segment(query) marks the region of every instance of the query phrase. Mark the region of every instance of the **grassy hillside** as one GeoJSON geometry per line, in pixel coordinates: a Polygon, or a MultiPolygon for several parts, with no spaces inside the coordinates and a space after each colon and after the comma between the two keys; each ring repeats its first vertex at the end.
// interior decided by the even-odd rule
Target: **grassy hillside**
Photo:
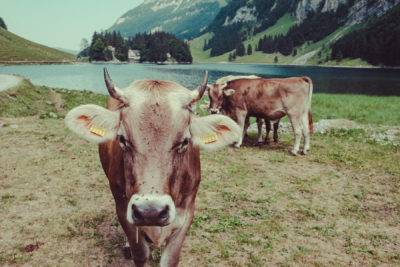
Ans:
{"type": "Polygon", "coordinates": [[[52,63],[68,61],[75,61],[77,56],[67,53],[42,45],[27,40],[1,28],[0,29],[0,63],[4,63],[8,64],[28,62],[47,62],[52,63]]]}
{"type": "MultiPolygon", "coordinates": [[[[343,36],[348,33],[363,27],[365,25],[358,25],[350,27],[342,27],[337,30],[323,39],[315,43],[309,42],[295,48],[297,53],[296,56],[284,56],[279,53],[268,54],[256,51],[255,48],[259,40],[265,36],[263,35],[269,36],[284,35],[288,32],[290,28],[296,24],[295,18],[288,14],[286,14],[278,20],[276,24],[270,27],[264,31],[257,34],[244,42],[244,45],[247,51],[248,43],[252,45],[253,51],[252,55],[246,55],[242,57],[237,57],[234,63],[252,63],[275,64],[275,57],[279,58],[277,64],[313,65],[339,66],[367,66],[370,64],[358,59],[345,59],[341,62],[331,61],[330,59],[331,49],[330,45],[343,36]]],[[[203,52],[204,41],[210,39],[212,35],[208,33],[189,41],[194,63],[195,62],[207,63],[228,62],[229,54],[234,52],[234,50],[217,57],[210,57],[210,49],[203,52]]]]}
{"type": "MultiPolygon", "coordinates": [[[[399,266],[400,220],[399,207],[400,147],[393,142],[382,144],[372,139],[369,130],[357,129],[332,129],[324,133],[317,133],[311,137],[311,152],[306,156],[291,157],[287,155],[293,144],[293,134],[280,134],[280,143],[256,148],[254,134],[245,139],[243,147],[238,151],[228,148],[213,152],[201,151],[202,179],[197,197],[193,223],[184,243],[179,266],[399,266]]],[[[1,219],[0,265],[9,266],[109,266],[131,266],[132,262],[123,259],[124,236],[115,214],[115,206],[108,183],[100,164],[96,145],[85,142],[66,129],[62,117],[71,108],[82,103],[94,103],[104,106],[106,96],[80,91],[58,90],[45,87],[37,87],[27,82],[21,86],[0,93],[0,106],[4,108],[0,116],[0,149],[6,156],[0,157],[0,201],[1,219]],[[50,110],[59,115],[57,119],[46,116],[50,110]],[[6,101],[14,105],[3,106],[6,101]],[[33,109],[27,113],[28,107],[33,109]]],[[[315,94],[313,98],[313,112],[316,118],[340,117],[374,124],[373,131],[383,132],[382,124],[400,125],[399,118],[388,123],[386,117],[399,115],[398,97],[368,97],[360,96],[315,94]],[[377,114],[387,113],[380,120],[377,114]],[[345,112],[351,109],[363,112],[345,112]]],[[[149,266],[159,266],[160,249],[153,249],[149,266]]]]}

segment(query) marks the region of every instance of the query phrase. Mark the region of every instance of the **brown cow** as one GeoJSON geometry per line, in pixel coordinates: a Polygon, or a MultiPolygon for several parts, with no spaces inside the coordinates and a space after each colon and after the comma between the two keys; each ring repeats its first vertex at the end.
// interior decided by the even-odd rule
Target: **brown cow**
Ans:
{"type": "MultiPolygon", "coordinates": [[[[311,100],[313,88],[312,80],[308,77],[291,77],[293,78],[279,79],[246,78],[230,80],[222,84],[214,84],[208,85],[210,102],[209,110],[211,114],[221,113],[230,117],[237,122],[242,129],[244,129],[246,118],[252,116],[273,120],[277,120],[286,115],[288,115],[291,122],[295,137],[295,144],[290,154],[296,155],[299,149],[301,136],[304,135],[304,148],[303,153],[306,154],[310,148],[310,135],[313,131],[311,108],[311,100]]],[[[243,137],[240,137],[235,146],[240,147],[243,137]]]]}
{"type": "MultiPolygon", "coordinates": [[[[220,78],[216,82],[216,84],[220,85],[225,84],[230,81],[236,80],[239,79],[257,79],[261,78],[261,77],[253,75],[245,76],[238,76],[231,75],[220,78]]],[[[261,118],[257,118],[257,126],[258,132],[257,143],[260,144],[263,142],[262,139],[262,124],[263,119],[261,118]]],[[[270,144],[269,131],[270,133],[271,127],[271,121],[268,119],[264,119],[266,127],[266,131],[265,144],[270,144]]],[[[279,139],[278,138],[278,133],[277,133],[279,125],[279,120],[275,120],[273,124],[274,130],[274,143],[278,143],[279,139]]],[[[207,101],[204,101],[206,105],[201,105],[200,108],[204,110],[208,109],[209,113],[210,114],[214,114],[219,113],[212,109],[209,109],[209,104],[211,104],[207,101]]],[[[246,117],[243,133],[243,139],[246,134],[247,134],[247,130],[250,124],[249,123],[249,117],[246,117]]],[[[209,87],[213,85],[208,85],[208,87],[209,87]]]]}
{"type": "Polygon", "coordinates": [[[205,91],[207,80],[207,72],[202,85],[197,90],[191,91],[174,82],[149,80],[139,80],[122,90],[116,88],[109,77],[108,72],[104,69],[105,80],[110,96],[106,109],[96,105],[83,105],[75,108],[68,113],[65,120],[68,127],[74,132],[88,141],[99,143],[99,155],[104,170],[109,180],[110,187],[115,200],[117,216],[127,237],[136,266],[144,266],[149,256],[149,243],[159,246],[166,244],[161,257],[160,266],[176,266],[185,236],[193,220],[195,199],[200,180],[200,165],[199,148],[214,150],[234,142],[240,137],[241,130],[234,121],[224,115],[213,115],[202,117],[196,117],[192,108],[205,91]]]}

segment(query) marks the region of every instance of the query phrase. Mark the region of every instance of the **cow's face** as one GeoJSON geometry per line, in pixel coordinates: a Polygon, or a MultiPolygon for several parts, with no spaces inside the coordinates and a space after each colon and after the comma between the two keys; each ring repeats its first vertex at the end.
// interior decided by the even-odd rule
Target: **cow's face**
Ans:
{"type": "Polygon", "coordinates": [[[227,83],[220,84],[214,83],[216,84],[209,84],[207,85],[209,98],[210,99],[209,108],[208,107],[209,114],[217,114],[221,113],[222,108],[225,98],[225,97],[229,96],[234,93],[234,89],[228,89],[227,87],[227,83]]]}
{"type": "Polygon", "coordinates": [[[87,140],[99,143],[109,141],[118,142],[123,155],[125,184],[125,194],[128,200],[127,209],[127,219],[130,223],[140,226],[162,226],[167,225],[174,221],[177,206],[184,206],[187,198],[194,197],[191,192],[196,192],[198,183],[193,180],[196,175],[200,179],[200,170],[198,148],[215,149],[234,142],[240,134],[240,129],[232,120],[225,116],[215,115],[197,118],[192,111],[192,105],[199,99],[204,92],[207,81],[206,76],[203,83],[197,91],[191,91],[173,82],[162,82],[151,80],[144,80],[136,81],[123,91],[115,88],[105,71],[106,82],[111,96],[119,101],[120,109],[113,111],[94,105],[84,105],[71,110],[66,117],[66,123],[69,128],[87,140]]]}

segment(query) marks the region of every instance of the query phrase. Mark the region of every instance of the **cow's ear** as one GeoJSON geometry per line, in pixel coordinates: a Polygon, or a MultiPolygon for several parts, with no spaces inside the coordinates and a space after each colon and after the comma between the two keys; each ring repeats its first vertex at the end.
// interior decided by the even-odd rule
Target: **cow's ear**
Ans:
{"type": "Polygon", "coordinates": [[[225,146],[231,144],[238,141],[241,135],[241,130],[239,126],[233,120],[226,116],[222,115],[208,115],[210,116],[197,117],[192,119],[191,128],[192,140],[194,144],[198,146],[202,149],[209,150],[216,150],[225,146]]]}
{"type": "Polygon", "coordinates": [[[235,90],[233,89],[226,89],[225,91],[224,89],[224,94],[227,96],[233,95],[235,92],[235,90]]]}
{"type": "Polygon", "coordinates": [[[90,142],[97,143],[101,143],[110,140],[114,139],[118,131],[119,123],[119,112],[111,111],[96,105],[89,104],[79,106],[69,111],[65,118],[65,123],[68,128],[75,133],[84,139],[90,142]]]}

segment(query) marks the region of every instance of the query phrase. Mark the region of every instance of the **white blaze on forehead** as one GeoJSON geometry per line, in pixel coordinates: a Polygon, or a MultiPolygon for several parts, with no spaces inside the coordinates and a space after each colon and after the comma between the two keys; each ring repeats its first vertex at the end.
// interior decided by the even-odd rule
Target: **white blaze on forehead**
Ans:
{"type": "Polygon", "coordinates": [[[122,115],[124,121],[123,127],[129,127],[120,131],[124,136],[134,144],[136,152],[135,157],[136,164],[141,167],[136,168],[139,190],[139,194],[163,194],[163,190],[166,179],[172,167],[171,156],[170,152],[172,148],[177,141],[176,139],[190,137],[189,125],[190,119],[189,120],[190,112],[186,107],[192,98],[190,91],[181,86],[162,88],[151,90],[143,89],[133,84],[125,90],[124,94],[129,102],[129,106],[124,108],[122,115]]]}

